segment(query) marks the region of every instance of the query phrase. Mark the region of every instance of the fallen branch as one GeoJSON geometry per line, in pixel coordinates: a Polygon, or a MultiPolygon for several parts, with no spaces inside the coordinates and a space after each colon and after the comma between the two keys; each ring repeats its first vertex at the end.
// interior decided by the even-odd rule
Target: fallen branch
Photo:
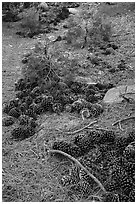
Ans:
{"type": "Polygon", "coordinates": [[[82,128],[77,130],[73,132],[64,132],[69,135],[70,134],[75,134],[85,129],[94,124],[98,122],[99,121],[92,121],[92,122],[82,128]]]}
{"type": "Polygon", "coordinates": [[[115,126],[117,124],[130,119],[135,119],[135,116],[133,116],[119,120],[112,124],[112,126],[115,126]]]}
{"type": "Polygon", "coordinates": [[[106,191],[104,187],[97,178],[86,169],[79,161],[70,155],[62,151],[58,150],[48,150],[48,153],[57,153],[61,154],[66,157],[70,159],[72,161],[79,167],[84,170],[87,174],[89,176],[96,182],[103,191],[105,194],[106,192],[106,191]]]}

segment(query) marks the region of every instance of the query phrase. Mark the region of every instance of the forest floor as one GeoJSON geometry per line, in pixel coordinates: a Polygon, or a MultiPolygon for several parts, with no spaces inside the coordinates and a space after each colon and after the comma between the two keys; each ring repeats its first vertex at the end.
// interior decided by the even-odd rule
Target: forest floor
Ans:
{"type": "MultiPolygon", "coordinates": [[[[10,132],[16,125],[16,124],[9,127],[3,127],[2,151],[3,187],[7,186],[14,187],[10,189],[11,194],[5,196],[5,201],[12,202],[37,202],[78,201],[85,201],[83,197],[79,200],[74,196],[70,197],[67,193],[67,188],[62,187],[59,181],[60,173],[63,170],[57,161],[48,157],[46,153],[46,145],[49,141],[49,144],[55,140],[64,138],[68,140],[72,139],[73,135],[68,136],[65,132],[77,130],[91,122],[91,119],[82,120],[81,116],[74,115],[66,113],[61,113],[60,115],[54,114],[46,114],[41,116],[38,120],[40,130],[32,138],[17,142],[9,140],[10,132]]],[[[113,35],[111,41],[116,43],[119,47],[119,48],[114,54],[105,56],[99,52],[98,56],[112,65],[112,67],[116,67],[120,59],[125,59],[128,69],[111,73],[107,70],[99,70],[97,66],[96,68],[91,67],[86,69],[83,67],[77,72],[77,76],[84,77],[94,76],[89,79],[95,82],[99,81],[104,82],[106,81],[112,83],[116,86],[121,85],[131,85],[135,83],[135,18],[134,11],[127,6],[122,5],[121,7],[107,5],[99,8],[101,13],[105,13],[111,21],[113,25],[113,35]]],[[[15,33],[17,29],[18,23],[3,23],[2,26],[2,100],[3,104],[15,97],[14,83],[21,75],[21,61],[23,53],[33,48],[38,38],[22,38],[16,35],[15,33]]],[[[125,135],[135,128],[134,120],[129,120],[122,123],[123,130],[120,129],[118,125],[112,126],[113,123],[118,120],[135,114],[135,104],[124,101],[119,104],[108,105],[104,105],[104,112],[97,119],[97,126],[102,128],[116,131],[120,135],[125,135]]],[[[79,55],[79,58],[86,55],[88,51],[84,48],[83,50],[79,49],[69,49],[73,56],[79,55]]],[[[57,36],[61,30],[48,35],[57,36]]],[[[56,43],[52,50],[57,49],[60,44],[56,43]]],[[[82,64],[86,60],[82,57],[82,64]]],[[[44,35],[41,39],[44,40],[44,35]]],[[[67,168],[62,165],[62,167],[67,168]]]]}

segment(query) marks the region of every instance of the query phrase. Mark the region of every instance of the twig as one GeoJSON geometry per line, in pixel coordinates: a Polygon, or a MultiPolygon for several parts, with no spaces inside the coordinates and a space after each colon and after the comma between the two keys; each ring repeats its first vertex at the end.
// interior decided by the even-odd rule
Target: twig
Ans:
{"type": "Polygon", "coordinates": [[[121,122],[131,119],[135,119],[135,116],[133,116],[119,120],[112,124],[112,126],[114,126],[120,122],[121,122]]]}
{"type": "Polygon", "coordinates": [[[79,161],[70,155],[62,151],[58,150],[50,150],[47,152],[52,153],[57,153],[61,154],[66,157],[70,159],[72,161],[79,167],[85,171],[88,175],[89,176],[96,182],[103,191],[104,192],[106,193],[106,191],[104,187],[97,178],[86,169],[79,161]]]}
{"type": "Polygon", "coordinates": [[[91,125],[92,125],[98,122],[99,121],[92,121],[92,122],[82,128],[77,130],[73,132],[64,132],[69,135],[70,134],[75,134],[85,129],[91,125]]]}
{"type": "Polygon", "coordinates": [[[98,127],[88,127],[86,128],[91,129],[95,128],[97,130],[105,131],[109,131],[109,130],[104,128],[98,127]]]}
{"type": "Polygon", "coordinates": [[[120,130],[123,131],[124,131],[124,130],[121,125],[121,122],[119,120],[119,124],[118,122],[120,130]]]}

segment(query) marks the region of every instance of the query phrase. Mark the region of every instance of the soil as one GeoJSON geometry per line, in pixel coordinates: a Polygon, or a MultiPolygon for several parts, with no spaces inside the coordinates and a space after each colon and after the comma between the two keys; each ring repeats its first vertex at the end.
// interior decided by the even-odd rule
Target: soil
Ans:
{"type": "MultiPolygon", "coordinates": [[[[91,122],[91,119],[86,119],[83,121],[80,115],[76,115],[65,113],[61,113],[60,115],[48,113],[44,115],[41,115],[38,121],[39,126],[36,134],[31,138],[19,142],[11,141],[10,139],[10,131],[17,125],[16,123],[9,127],[3,127],[2,132],[3,132],[2,143],[3,155],[2,162],[3,174],[2,178],[3,182],[3,187],[6,185],[12,186],[13,193],[5,198],[9,202],[13,201],[18,202],[34,202],[71,201],[71,196],[69,197],[65,188],[62,188],[59,182],[59,173],[58,169],[59,165],[58,161],[54,158],[49,158],[45,149],[50,147],[53,141],[64,138],[65,140],[69,140],[73,139],[74,135],[68,135],[64,132],[77,130],[91,122]]],[[[115,42],[119,48],[114,55],[103,55],[101,52],[97,54],[103,60],[108,62],[114,69],[122,58],[125,60],[127,69],[113,73],[111,73],[105,69],[91,67],[86,69],[82,66],[86,59],[84,58],[88,52],[86,48],[82,49],[69,49],[73,57],[79,55],[81,66],[80,71],[76,70],[76,76],[85,77],[89,78],[94,82],[108,82],[112,83],[116,86],[121,85],[127,85],[134,84],[135,80],[135,19],[133,6],[125,3],[126,4],[120,4],[120,7],[116,5],[107,5],[100,7],[100,12],[108,16],[113,25],[113,31],[112,42],[115,42]]],[[[12,23],[13,22],[7,23],[8,22],[2,24],[2,100],[3,104],[11,99],[15,97],[14,83],[21,75],[21,61],[23,53],[31,49],[35,44],[38,38],[21,38],[15,34],[18,27],[18,22],[12,23]]],[[[104,112],[98,117],[96,126],[116,131],[117,135],[124,136],[135,128],[134,120],[133,119],[122,122],[122,131],[118,125],[113,126],[112,124],[118,120],[135,115],[135,103],[128,103],[125,99],[122,103],[112,105],[104,104],[104,112]]],[[[61,23],[58,25],[59,31],[47,35],[49,36],[57,36],[62,33],[61,29],[62,25],[61,23]]],[[[51,46],[52,52],[59,46],[58,41],[53,48],[51,46]]],[[[40,39],[44,40],[44,33],[40,39]]],[[[72,201],[77,201],[74,197],[72,201]]]]}

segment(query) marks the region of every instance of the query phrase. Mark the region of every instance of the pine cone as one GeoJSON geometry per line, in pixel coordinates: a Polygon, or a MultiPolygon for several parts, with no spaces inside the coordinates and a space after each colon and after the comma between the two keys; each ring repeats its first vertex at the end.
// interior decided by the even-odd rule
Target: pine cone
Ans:
{"type": "Polygon", "coordinates": [[[34,98],[40,95],[41,93],[42,95],[41,90],[42,89],[38,86],[37,86],[30,92],[30,96],[33,98],[34,98]]]}
{"type": "Polygon", "coordinates": [[[119,201],[119,197],[118,194],[107,192],[109,193],[104,194],[103,196],[103,200],[101,201],[106,202],[118,202],[119,201]]]}
{"type": "Polygon", "coordinates": [[[109,131],[105,130],[102,130],[101,133],[101,135],[99,143],[101,144],[110,143],[108,144],[113,144],[115,140],[116,136],[114,131],[108,130],[109,131]]]}
{"type": "Polygon", "coordinates": [[[29,94],[25,91],[27,90],[22,90],[24,91],[18,91],[16,94],[16,98],[22,99],[28,95],[29,94]]]}
{"type": "Polygon", "coordinates": [[[27,96],[25,99],[25,103],[29,106],[31,103],[32,105],[33,100],[31,96],[27,96]]]}
{"type": "Polygon", "coordinates": [[[128,160],[135,160],[135,146],[133,144],[129,144],[125,149],[123,152],[124,157],[128,160]]]}
{"type": "Polygon", "coordinates": [[[81,90],[82,84],[81,84],[77,82],[73,82],[71,85],[71,90],[75,93],[77,94],[83,92],[81,90]]]}
{"type": "Polygon", "coordinates": [[[80,195],[80,198],[84,199],[88,198],[91,194],[92,193],[92,189],[88,182],[84,181],[79,182],[78,184],[74,185],[72,185],[70,189],[74,194],[79,195],[80,195]],[[82,194],[82,198],[81,196],[82,194]]]}
{"type": "Polygon", "coordinates": [[[43,98],[42,94],[41,96],[37,96],[34,100],[34,103],[38,104],[42,102],[43,98]]]}
{"type": "Polygon", "coordinates": [[[28,108],[28,107],[27,103],[23,102],[19,107],[22,113],[25,113],[28,108]]]}
{"type": "Polygon", "coordinates": [[[74,157],[76,158],[82,156],[83,154],[83,153],[80,148],[76,145],[75,144],[71,144],[69,150],[68,149],[68,154],[69,154],[74,157]]]}
{"type": "Polygon", "coordinates": [[[64,111],[70,113],[72,112],[72,105],[70,104],[68,104],[64,106],[64,111]]]}
{"type": "Polygon", "coordinates": [[[15,98],[15,99],[10,100],[10,105],[13,107],[18,107],[20,99],[19,101],[19,98],[15,98]]]}
{"type": "Polygon", "coordinates": [[[81,100],[78,100],[72,103],[72,109],[73,111],[77,111],[79,113],[80,112],[83,107],[84,109],[83,104],[81,100]]]}
{"type": "Polygon", "coordinates": [[[81,156],[82,153],[80,148],[77,146],[71,143],[69,143],[65,141],[57,141],[53,143],[52,149],[60,150],[71,155],[72,156],[76,158],[80,156],[81,156]]]}
{"type": "Polygon", "coordinates": [[[33,118],[30,118],[29,121],[29,126],[33,128],[36,128],[38,124],[36,122],[33,118]]]}
{"type": "Polygon", "coordinates": [[[61,103],[54,103],[52,107],[52,108],[55,113],[59,114],[63,111],[63,107],[62,107],[61,103]]]}
{"type": "Polygon", "coordinates": [[[17,108],[13,108],[9,111],[8,115],[14,117],[15,118],[19,118],[20,114],[21,114],[19,109],[17,108]]]}
{"type": "Polygon", "coordinates": [[[131,162],[130,162],[126,160],[123,166],[124,169],[130,178],[132,178],[133,182],[135,179],[135,163],[131,162]]]}
{"type": "Polygon", "coordinates": [[[129,196],[129,202],[135,202],[135,187],[130,191],[129,196]]]}
{"type": "Polygon", "coordinates": [[[34,128],[32,128],[28,126],[23,126],[25,127],[20,126],[16,128],[11,131],[11,133],[12,139],[17,140],[23,140],[32,136],[36,133],[35,132],[34,128]]]}
{"type": "Polygon", "coordinates": [[[126,147],[127,146],[132,142],[134,141],[132,137],[117,137],[115,140],[115,147],[119,153],[119,154],[123,154],[123,151],[126,147]]]}
{"type": "Polygon", "coordinates": [[[89,95],[86,95],[86,100],[91,103],[96,103],[98,100],[99,99],[92,94],[89,95]]]}
{"type": "Polygon", "coordinates": [[[14,104],[11,104],[8,103],[4,104],[3,108],[3,112],[7,114],[8,114],[11,109],[15,107],[14,104]]]}
{"type": "Polygon", "coordinates": [[[25,115],[26,115],[33,118],[35,120],[37,120],[37,114],[32,111],[34,110],[29,109],[25,111],[25,115]]]}
{"type": "Polygon", "coordinates": [[[48,111],[52,112],[53,98],[51,95],[46,95],[48,96],[44,96],[41,103],[41,107],[45,110],[43,111],[48,111]]]}
{"type": "Polygon", "coordinates": [[[19,79],[16,83],[15,81],[15,91],[23,91],[21,90],[25,89],[25,80],[23,78],[19,79]]]}
{"type": "Polygon", "coordinates": [[[80,181],[81,180],[85,181],[90,184],[90,185],[92,189],[95,184],[95,181],[88,175],[87,174],[83,169],[80,169],[80,175],[79,173],[80,177],[80,181]]]}
{"type": "Polygon", "coordinates": [[[90,95],[94,95],[98,92],[93,89],[91,88],[86,88],[85,93],[86,97],[90,95]]]}
{"type": "Polygon", "coordinates": [[[2,126],[9,126],[13,124],[14,124],[15,120],[14,117],[10,116],[8,116],[3,118],[2,119],[2,126]]]}
{"type": "Polygon", "coordinates": [[[60,182],[63,187],[71,185],[72,183],[71,175],[63,175],[60,182]]]}
{"type": "Polygon", "coordinates": [[[25,115],[21,115],[19,118],[19,125],[28,125],[29,121],[29,116],[25,115]]]}
{"type": "Polygon", "coordinates": [[[37,104],[34,108],[33,110],[34,114],[35,114],[39,115],[44,112],[44,110],[42,106],[40,105],[42,104],[37,104]]]}

